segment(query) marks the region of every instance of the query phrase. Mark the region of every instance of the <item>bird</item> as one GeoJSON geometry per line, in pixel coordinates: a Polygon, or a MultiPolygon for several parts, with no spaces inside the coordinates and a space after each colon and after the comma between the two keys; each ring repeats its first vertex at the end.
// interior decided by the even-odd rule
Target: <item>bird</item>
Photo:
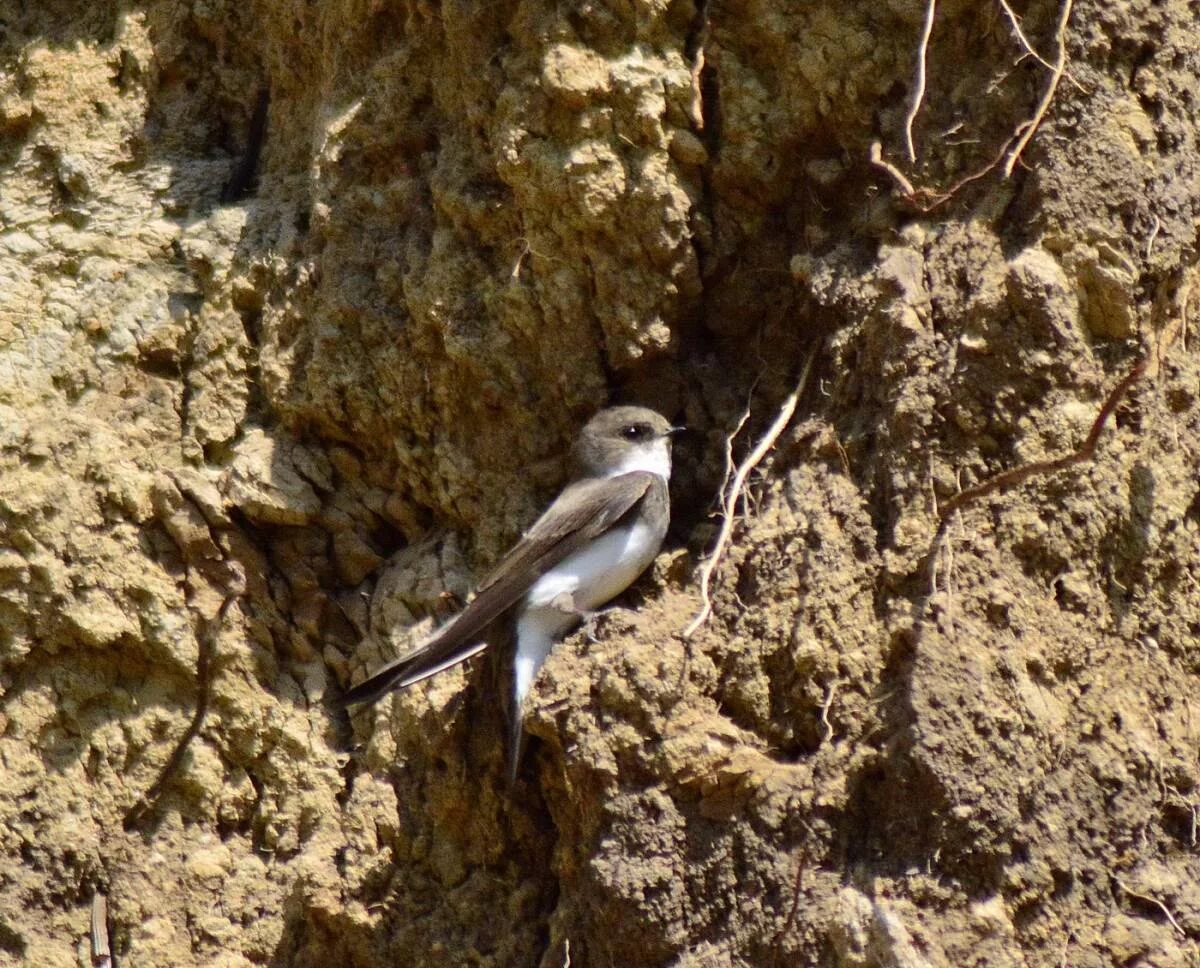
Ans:
{"type": "Polygon", "coordinates": [[[603,408],[584,425],[573,446],[575,474],[554,501],[480,583],[466,606],[408,654],[389,663],[343,694],[345,706],[372,704],[392,691],[406,688],[479,654],[489,646],[484,634],[497,619],[511,620],[514,638],[508,757],[510,786],[516,781],[523,745],[522,708],[537,674],[556,642],[631,585],[655,559],[669,526],[672,436],[681,430],[653,409],[629,405],[603,408]]]}

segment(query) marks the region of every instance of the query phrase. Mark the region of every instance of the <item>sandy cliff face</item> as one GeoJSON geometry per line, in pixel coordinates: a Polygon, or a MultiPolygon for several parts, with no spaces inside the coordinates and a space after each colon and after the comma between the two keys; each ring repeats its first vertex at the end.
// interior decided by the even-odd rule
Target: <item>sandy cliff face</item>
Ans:
{"type": "Polygon", "coordinates": [[[1191,3],[939,3],[932,14],[918,1],[798,3],[85,3],[9,3],[0,40],[0,964],[78,964],[94,891],[108,895],[114,952],[124,965],[316,964],[1014,966],[1182,965],[1200,959],[1200,645],[1200,364],[1183,318],[1193,289],[1200,201],[1200,29],[1191,3]],[[583,419],[611,398],[652,404],[694,428],[678,453],[670,547],[595,643],[572,637],[545,667],[528,725],[537,742],[513,798],[504,793],[503,733],[488,662],[476,662],[347,720],[335,702],[346,685],[447,612],[562,481],[561,451],[583,419]],[[815,346],[815,370],[794,418],[752,480],[750,503],[714,576],[715,615],[685,642],[728,438],[750,401],[735,458],[766,428],[815,346]],[[955,494],[1000,472],[1073,453],[1113,388],[1148,352],[1152,362],[1121,400],[1091,459],[1001,488],[947,513],[955,494]]]}

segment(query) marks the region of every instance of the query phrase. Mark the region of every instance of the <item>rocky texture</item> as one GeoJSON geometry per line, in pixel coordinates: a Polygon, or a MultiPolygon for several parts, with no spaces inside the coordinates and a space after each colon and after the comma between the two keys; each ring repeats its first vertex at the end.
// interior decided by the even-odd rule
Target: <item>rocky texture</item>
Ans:
{"type": "MultiPolygon", "coordinates": [[[[0,47],[0,962],[78,964],[93,891],[107,893],[116,954],[130,964],[842,965],[1177,965],[1200,959],[1196,690],[1200,617],[1197,360],[1188,335],[1167,343],[1194,287],[1200,184],[1194,93],[1200,86],[1194,3],[1075,3],[1065,30],[1068,71],[1009,179],[999,163],[1051,82],[999,5],[937,4],[911,162],[903,146],[924,3],[238,3],[49,3],[12,5],[0,47]],[[561,480],[560,452],[579,422],[610,397],[652,403],[695,428],[679,454],[672,545],[595,643],[572,637],[546,665],[527,724],[537,743],[513,796],[504,791],[502,726],[489,662],[450,672],[349,721],[335,703],[345,685],[446,614],[561,480]],[[684,642],[727,437],[750,399],[748,436],[761,432],[815,345],[817,377],[753,485],[754,500],[717,572],[715,617],[684,642]],[[939,530],[940,511],[961,487],[1077,448],[1109,391],[1146,351],[1159,351],[1089,461],[967,504],[939,530]],[[868,161],[874,141],[916,191],[868,161]]],[[[1036,0],[1012,8],[1041,59],[1053,63],[1061,7],[1036,0]]]]}

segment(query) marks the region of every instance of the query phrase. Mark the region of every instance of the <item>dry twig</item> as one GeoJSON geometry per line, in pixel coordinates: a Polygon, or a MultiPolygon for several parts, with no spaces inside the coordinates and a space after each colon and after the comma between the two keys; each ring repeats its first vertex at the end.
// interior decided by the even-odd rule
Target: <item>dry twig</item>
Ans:
{"type": "Polygon", "coordinates": [[[910,163],[916,163],[916,158],[912,129],[924,98],[927,80],[927,63],[928,47],[936,11],[936,0],[928,0],[918,51],[918,57],[913,97],[905,119],[905,146],[910,163]]]}
{"type": "MultiPolygon", "coordinates": [[[[806,360],[795,388],[782,405],[774,421],[750,452],[737,467],[731,482],[723,489],[721,513],[722,523],[712,551],[700,569],[700,585],[701,607],[682,634],[685,639],[690,638],[704,623],[712,612],[711,591],[712,576],[723,555],[732,534],[738,501],[743,498],[749,476],[771,449],[793,416],[800,396],[806,386],[817,351],[815,346],[806,360]]],[[[748,418],[748,411],[737,424],[739,430],[748,418]]],[[[732,435],[727,440],[727,449],[732,447],[732,435]]]]}

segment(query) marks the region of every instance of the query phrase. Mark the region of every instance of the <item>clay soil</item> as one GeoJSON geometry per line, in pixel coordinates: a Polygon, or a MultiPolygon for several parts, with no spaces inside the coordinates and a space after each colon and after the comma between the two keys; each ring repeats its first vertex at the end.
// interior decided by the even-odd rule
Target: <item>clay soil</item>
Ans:
{"type": "Polygon", "coordinates": [[[90,965],[89,910],[101,894],[117,966],[837,966],[841,968],[1200,965],[1200,284],[1200,8],[1194,0],[941,0],[650,0],[431,2],[424,0],[0,1],[0,965],[90,965]],[[541,673],[526,721],[533,739],[518,784],[506,790],[503,715],[495,697],[504,649],[348,717],[341,693],[448,613],[564,480],[563,452],[582,421],[610,400],[647,403],[691,428],[677,446],[672,529],[661,557],[595,633],[566,639],[541,673]],[[812,357],[795,413],[749,480],[727,548],[713,572],[713,615],[688,638],[725,472],[768,428],[812,357]]]}

